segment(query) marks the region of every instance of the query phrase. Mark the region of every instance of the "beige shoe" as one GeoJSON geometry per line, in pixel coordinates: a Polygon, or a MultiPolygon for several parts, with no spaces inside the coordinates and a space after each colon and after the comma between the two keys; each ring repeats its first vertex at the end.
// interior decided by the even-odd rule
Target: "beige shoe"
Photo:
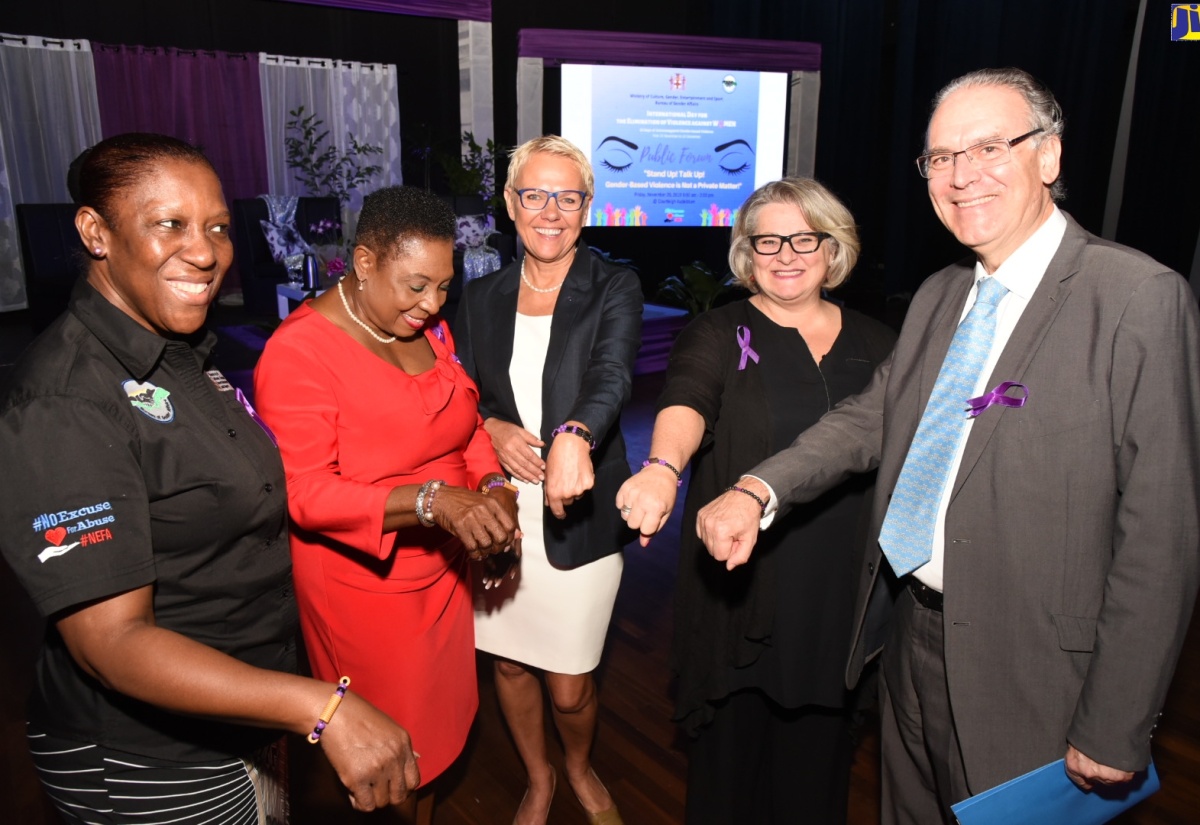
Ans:
{"type": "MultiPolygon", "coordinates": [[[[624,825],[623,820],[614,802],[613,806],[602,811],[596,812],[589,812],[576,794],[576,799],[584,810],[588,817],[589,825],[624,825]]],[[[605,790],[609,794],[611,799],[611,794],[598,777],[593,769],[591,769],[592,776],[605,790]]]]}

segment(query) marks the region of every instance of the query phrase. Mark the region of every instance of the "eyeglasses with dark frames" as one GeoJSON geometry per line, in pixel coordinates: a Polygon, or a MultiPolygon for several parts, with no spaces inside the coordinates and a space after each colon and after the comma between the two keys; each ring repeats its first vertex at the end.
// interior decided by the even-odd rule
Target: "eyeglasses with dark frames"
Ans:
{"type": "Polygon", "coordinates": [[[817,250],[823,241],[832,237],[830,233],[807,231],[785,236],[775,234],[749,235],[749,240],[754,251],[762,255],[776,255],[782,250],[784,243],[788,244],[794,252],[801,254],[811,253],[817,250]]]}
{"type": "Polygon", "coordinates": [[[576,190],[563,190],[552,192],[535,188],[515,189],[521,206],[530,210],[539,211],[545,208],[551,199],[555,200],[559,210],[566,212],[580,211],[587,199],[587,192],[576,190]]]}
{"type": "Polygon", "coordinates": [[[1011,148],[1030,138],[1043,132],[1044,128],[1038,128],[1012,139],[996,139],[983,142],[955,152],[938,152],[921,155],[915,160],[920,174],[926,179],[949,174],[954,170],[957,156],[962,155],[966,157],[971,166],[977,169],[993,167],[1008,162],[1011,158],[1011,148]]]}

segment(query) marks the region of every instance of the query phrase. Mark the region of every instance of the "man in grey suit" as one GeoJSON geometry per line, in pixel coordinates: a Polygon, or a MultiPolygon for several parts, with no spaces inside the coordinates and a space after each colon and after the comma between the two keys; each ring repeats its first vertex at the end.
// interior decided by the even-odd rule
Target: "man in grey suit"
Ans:
{"type": "Polygon", "coordinates": [[[1067,773],[1080,787],[1127,782],[1150,761],[1150,740],[1189,622],[1200,569],[1200,327],[1195,299],[1184,279],[1143,254],[1093,236],[1058,209],[1062,116],[1052,93],[1023,71],[1008,69],[979,71],[955,80],[938,94],[919,167],[940,220],[975,256],[932,275],[915,295],[895,350],[863,393],[846,401],[700,512],[697,528],[712,555],[731,567],[749,561],[758,531],[781,510],[814,497],[852,473],[879,469],[868,551],[864,560],[847,679],[851,687],[880,648],[884,823],[953,823],[949,805],[1065,755],[1067,773]]]}

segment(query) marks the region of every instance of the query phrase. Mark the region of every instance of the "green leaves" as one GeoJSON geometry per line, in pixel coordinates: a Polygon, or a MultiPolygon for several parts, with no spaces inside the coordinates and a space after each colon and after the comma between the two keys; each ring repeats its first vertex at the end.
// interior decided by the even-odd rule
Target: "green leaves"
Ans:
{"type": "Polygon", "coordinates": [[[682,266],[680,276],[671,276],[665,279],[659,289],[657,297],[664,302],[687,310],[692,317],[711,309],[724,299],[731,296],[738,290],[742,288],[730,272],[718,277],[704,262],[696,261],[691,264],[682,266]]]}
{"type": "Polygon", "coordinates": [[[305,114],[305,106],[301,105],[289,113],[284,143],[286,165],[296,172],[295,178],[312,196],[335,196],[344,207],[353,192],[383,171],[383,166],[364,162],[372,155],[383,155],[383,147],[358,141],[352,133],[347,133],[349,148],[343,153],[339,153],[336,147],[329,139],[330,130],[324,129],[324,121],[315,114],[305,114]]]}
{"type": "Polygon", "coordinates": [[[444,173],[451,194],[458,196],[478,196],[482,198],[488,214],[493,214],[502,204],[495,185],[495,161],[496,147],[493,140],[489,139],[482,146],[475,140],[472,132],[466,130],[461,137],[461,145],[452,150],[438,150],[435,156],[444,173]]]}

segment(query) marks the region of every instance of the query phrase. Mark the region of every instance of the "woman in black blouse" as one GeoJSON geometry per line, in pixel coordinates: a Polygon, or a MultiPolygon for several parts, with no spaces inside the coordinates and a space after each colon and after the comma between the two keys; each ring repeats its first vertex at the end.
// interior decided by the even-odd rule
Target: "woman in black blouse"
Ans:
{"type": "Polygon", "coordinates": [[[33,342],[17,364],[0,407],[0,550],[48,623],[29,711],[28,738],[35,765],[54,804],[70,822],[254,825],[273,812],[261,778],[284,768],[272,746],[286,729],[319,744],[360,811],[403,802],[420,777],[407,732],[347,687],[295,675],[297,620],[291,581],[283,468],[274,441],[242,395],[210,362],[215,336],[202,327],[232,260],[229,214],[215,170],[199,150],[170,136],[125,133],[94,146],[80,170],[81,203],[74,222],[89,256],[67,311],[33,342]]]}
{"type": "MultiPolygon", "coordinates": [[[[679,676],[676,717],[695,739],[689,757],[687,823],[785,822],[844,823],[851,756],[848,700],[843,675],[854,597],[859,511],[868,482],[859,478],[792,512],[764,533],[752,562],[731,572],[710,557],[691,529],[683,531],[677,592],[674,664],[679,676]]],[[[754,295],[700,316],[687,327],[673,348],[646,464],[622,487],[615,502],[644,545],[665,523],[675,503],[678,473],[695,457],[683,523],[694,524],[697,510],[734,483],[747,469],[786,446],[840,400],[861,390],[894,344],[894,333],[883,325],[825,299],[823,292],[844,282],[858,257],[859,243],[851,214],[826,188],[810,179],[790,178],[760,187],[742,206],[734,226],[729,261],[734,274],[754,295]]]]}

